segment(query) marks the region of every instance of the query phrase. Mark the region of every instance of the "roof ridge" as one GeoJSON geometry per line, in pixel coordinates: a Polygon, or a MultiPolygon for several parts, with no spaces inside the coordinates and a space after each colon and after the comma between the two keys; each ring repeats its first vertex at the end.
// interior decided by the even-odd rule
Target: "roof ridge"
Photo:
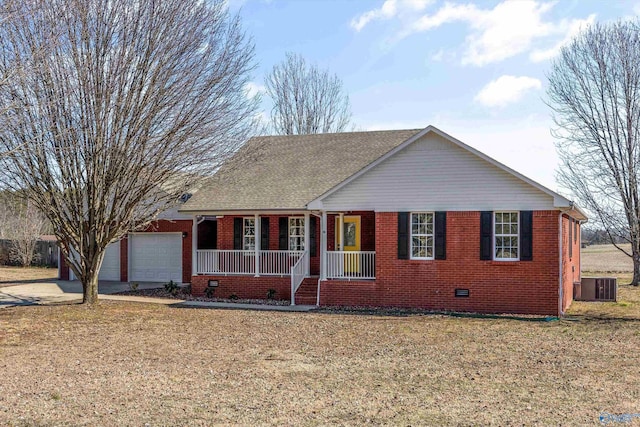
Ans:
{"type": "Polygon", "coordinates": [[[339,135],[342,136],[346,136],[366,134],[372,134],[404,132],[418,132],[422,130],[422,128],[418,128],[414,129],[403,129],[381,130],[352,131],[348,132],[331,132],[327,133],[307,134],[283,135],[260,135],[254,136],[249,139],[268,138],[292,138],[290,139],[299,138],[312,138],[326,136],[326,137],[339,135]]]}

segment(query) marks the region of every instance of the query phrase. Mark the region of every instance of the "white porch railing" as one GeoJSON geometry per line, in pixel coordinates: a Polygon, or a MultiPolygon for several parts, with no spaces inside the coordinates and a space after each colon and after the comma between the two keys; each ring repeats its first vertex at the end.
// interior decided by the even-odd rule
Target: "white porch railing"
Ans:
{"type": "MultiPolygon", "coordinates": [[[[255,256],[256,252],[251,250],[197,250],[197,259],[196,274],[248,275],[255,275],[255,256]]],[[[303,257],[304,251],[259,251],[260,261],[260,275],[275,275],[286,276],[290,274],[292,267],[298,263],[303,257]]],[[[307,262],[303,263],[305,269],[305,273],[308,274],[306,270],[307,262]]]]}
{"type": "MultiPolygon", "coordinates": [[[[292,267],[298,263],[305,253],[304,251],[272,250],[260,251],[260,275],[288,275],[292,272],[292,267]]],[[[307,264],[303,263],[306,268],[307,264]]]]}
{"type": "Polygon", "coordinates": [[[291,305],[295,305],[295,294],[298,289],[303,282],[304,278],[308,276],[307,267],[309,259],[309,252],[305,250],[302,256],[295,265],[291,268],[291,305]]]}
{"type": "Polygon", "coordinates": [[[327,251],[327,278],[332,279],[375,279],[375,251],[327,251]]]}
{"type": "Polygon", "coordinates": [[[232,275],[230,274],[246,275],[255,274],[255,251],[247,250],[197,250],[197,274],[219,274],[232,275]]]}

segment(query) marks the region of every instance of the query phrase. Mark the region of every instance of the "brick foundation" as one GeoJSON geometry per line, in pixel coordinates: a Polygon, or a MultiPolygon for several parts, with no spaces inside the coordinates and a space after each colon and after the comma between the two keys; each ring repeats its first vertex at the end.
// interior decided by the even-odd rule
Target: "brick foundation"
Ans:
{"type": "Polygon", "coordinates": [[[262,276],[258,277],[250,276],[225,276],[200,275],[192,277],[191,282],[192,295],[203,296],[209,280],[217,280],[219,285],[216,289],[214,295],[215,297],[228,298],[233,295],[243,299],[266,299],[269,289],[276,289],[275,299],[280,300],[290,300],[291,291],[291,285],[290,276],[278,277],[280,276],[262,276]]]}

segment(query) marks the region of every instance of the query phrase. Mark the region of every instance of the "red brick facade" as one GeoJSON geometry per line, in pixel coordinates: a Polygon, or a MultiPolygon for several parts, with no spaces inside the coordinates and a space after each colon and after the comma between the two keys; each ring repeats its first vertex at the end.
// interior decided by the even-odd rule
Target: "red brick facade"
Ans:
{"type": "Polygon", "coordinates": [[[580,225],[575,221],[563,214],[562,222],[563,232],[562,254],[563,270],[562,268],[563,282],[563,298],[562,311],[564,312],[570,305],[573,300],[573,283],[581,281],[581,276],[580,251],[581,247],[580,230],[580,225]]]}
{"type": "MultiPolygon", "coordinates": [[[[372,306],[425,308],[434,310],[559,315],[559,240],[558,235],[559,211],[535,211],[533,215],[533,261],[480,261],[480,212],[447,212],[446,260],[400,260],[397,255],[397,213],[353,212],[362,217],[362,250],[376,250],[376,281],[352,281],[330,280],[321,282],[320,305],[372,306]],[[469,289],[469,297],[455,297],[456,288],[469,289]]],[[[209,279],[219,280],[219,286],[215,293],[223,298],[233,294],[243,298],[264,298],[269,288],[276,289],[276,299],[290,298],[290,277],[198,276],[193,279],[193,293],[203,293],[209,279]]],[[[573,280],[579,280],[580,239],[572,237],[573,250],[571,260],[568,254],[568,220],[565,215],[563,223],[563,261],[563,311],[571,304],[573,280]]],[[[218,223],[219,249],[233,248],[233,217],[225,217],[218,223]]],[[[270,250],[278,249],[278,216],[270,218],[270,250]]],[[[330,251],[334,248],[334,215],[329,215],[327,223],[328,245],[330,251]]],[[[580,232],[580,225],[575,225],[575,231],[580,232]]]]}
{"type": "MultiPolygon", "coordinates": [[[[320,305],[358,305],[412,307],[437,310],[558,315],[559,287],[558,224],[559,213],[555,211],[535,211],[533,217],[533,261],[481,261],[479,257],[480,249],[480,212],[447,212],[447,223],[446,260],[399,260],[397,256],[397,213],[376,213],[376,280],[359,282],[337,281],[333,280],[322,282],[320,305]],[[455,288],[469,289],[469,297],[455,297],[455,288]]],[[[579,258],[579,249],[574,252],[574,257],[579,258]]]]}
{"type": "Polygon", "coordinates": [[[193,295],[203,296],[209,280],[218,280],[218,286],[215,290],[214,297],[227,298],[234,295],[240,298],[259,299],[266,299],[269,289],[274,289],[276,292],[274,298],[280,300],[290,300],[291,292],[291,285],[290,276],[278,277],[280,276],[262,276],[258,277],[250,276],[209,276],[199,275],[193,277],[191,283],[193,295]]]}
{"type": "MultiPolygon", "coordinates": [[[[327,280],[321,283],[320,304],[324,306],[335,305],[425,308],[435,310],[559,315],[559,211],[534,211],[533,216],[533,261],[480,261],[480,212],[469,212],[447,212],[446,231],[446,260],[401,260],[397,256],[398,234],[398,213],[353,212],[348,214],[361,216],[361,249],[376,251],[376,280],[366,281],[327,280]],[[455,297],[457,288],[469,290],[469,297],[455,297]]],[[[192,292],[202,296],[209,280],[217,280],[219,284],[214,295],[225,298],[235,295],[241,298],[265,298],[269,289],[274,289],[276,299],[290,299],[290,276],[191,276],[192,221],[160,221],[149,228],[149,232],[180,232],[188,234],[183,240],[183,282],[192,282],[192,292]]],[[[562,311],[568,309],[573,297],[573,283],[580,280],[580,226],[565,215],[562,220],[562,282],[563,286],[562,311]]],[[[233,249],[234,216],[225,216],[217,220],[217,249],[233,249]]],[[[269,217],[269,250],[279,250],[279,218],[283,216],[273,215],[269,217]]],[[[319,274],[321,222],[317,218],[316,237],[316,256],[311,258],[311,274],[319,274]]],[[[128,248],[127,238],[121,241],[121,280],[127,282],[128,248]]],[[[335,239],[335,215],[328,215],[327,236],[328,250],[333,250],[335,239]]],[[[68,278],[68,267],[63,263],[60,268],[61,278],[68,278]]]]}
{"type": "MultiPolygon", "coordinates": [[[[151,224],[144,232],[162,232],[166,233],[173,232],[177,232],[186,233],[186,237],[182,238],[182,282],[187,283],[191,282],[192,272],[191,273],[192,266],[191,262],[192,254],[192,220],[177,220],[173,221],[161,220],[151,224]]],[[[120,242],[120,280],[124,282],[128,282],[128,240],[126,236],[120,242]]],[[[60,280],[70,280],[69,268],[62,256],[61,258],[60,273],[60,280]]]]}

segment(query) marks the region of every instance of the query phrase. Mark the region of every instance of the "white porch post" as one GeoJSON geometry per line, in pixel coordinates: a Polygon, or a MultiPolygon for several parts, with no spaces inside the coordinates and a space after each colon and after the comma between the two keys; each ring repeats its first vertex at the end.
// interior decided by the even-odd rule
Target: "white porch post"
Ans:
{"type": "Polygon", "coordinates": [[[321,257],[320,280],[326,280],[327,276],[327,238],[328,240],[327,231],[327,215],[326,211],[322,211],[321,226],[321,242],[320,253],[321,257]]]}
{"type": "MultiPolygon", "coordinates": [[[[310,214],[305,212],[304,229],[304,245],[305,251],[310,251],[310,214]]],[[[309,276],[310,272],[310,256],[308,256],[305,268],[305,276],[309,276]]]]}
{"type": "Polygon", "coordinates": [[[192,271],[191,276],[198,274],[198,262],[197,258],[198,240],[198,217],[194,216],[193,220],[192,229],[192,271]]]}
{"type": "Polygon", "coordinates": [[[256,213],[254,217],[254,230],[255,236],[254,234],[255,242],[255,277],[260,277],[260,256],[261,234],[261,229],[260,216],[256,213]]]}
{"type": "Polygon", "coordinates": [[[339,248],[337,248],[337,250],[344,251],[344,213],[341,212],[339,215],[339,228],[337,231],[339,234],[338,243],[339,241],[339,248]]]}

